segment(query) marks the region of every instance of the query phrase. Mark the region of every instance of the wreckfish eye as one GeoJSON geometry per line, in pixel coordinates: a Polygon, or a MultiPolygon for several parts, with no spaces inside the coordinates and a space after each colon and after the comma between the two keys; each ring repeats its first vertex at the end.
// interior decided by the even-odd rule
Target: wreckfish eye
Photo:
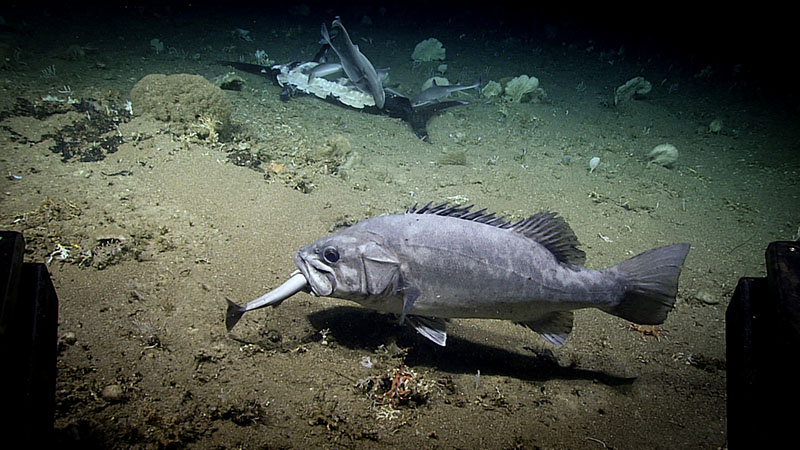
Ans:
{"type": "Polygon", "coordinates": [[[340,255],[335,247],[326,247],[323,251],[322,255],[325,261],[331,264],[334,264],[338,262],[340,258],[340,255]]]}

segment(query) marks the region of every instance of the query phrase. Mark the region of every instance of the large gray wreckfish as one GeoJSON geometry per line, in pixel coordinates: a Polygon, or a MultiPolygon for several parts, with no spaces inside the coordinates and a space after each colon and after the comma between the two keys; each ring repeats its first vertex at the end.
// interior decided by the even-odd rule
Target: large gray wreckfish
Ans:
{"type": "Polygon", "coordinates": [[[299,250],[293,259],[300,270],[281,286],[244,306],[228,301],[226,324],[229,332],[245,312],[267,306],[276,306],[289,297],[302,290],[317,296],[352,300],[369,309],[397,314],[424,336],[443,347],[446,342],[445,320],[451,318],[478,318],[511,320],[538,332],[548,341],[561,346],[573,327],[573,310],[592,307],[638,324],[655,325],[663,322],[674,305],[681,268],[690,248],[690,244],[682,243],[655,248],[603,270],[592,270],[582,267],[585,255],[569,225],[554,213],[540,213],[513,223],[486,211],[444,204],[433,206],[408,209],[405,213],[371,218],[325,237],[299,250]]]}

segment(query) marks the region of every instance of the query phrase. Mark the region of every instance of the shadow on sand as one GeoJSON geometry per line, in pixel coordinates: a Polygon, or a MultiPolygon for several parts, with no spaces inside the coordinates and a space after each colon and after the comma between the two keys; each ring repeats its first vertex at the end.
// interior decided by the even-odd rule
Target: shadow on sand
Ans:
{"type": "MultiPolygon", "coordinates": [[[[356,307],[338,306],[310,314],[308,318],[315,330],[329,329],[337,345],[351,349],[372,352],[381,344],[393,341],[400,348],[406,349],[405,364],[413,366],[425,366],[452,373],[473,374],[478,369],[484,375],[499,375],[533,381],[543,381],[553,379],[577,379],[596,380],[608,385],[622,387],[632,384],[637,376],[612,368],[584,368],[573,362],[562,363],[549,348],[537,350],[527,347],[520,347],[531,353],[521,353],[493,345],[478,343],[449,334],[446,347],[440,347],[418,334],[409,326],[400,326],[394,316],[375,312],[356,307]]],[[[596,356],[590,359],[600,360],[596,356]]]]}

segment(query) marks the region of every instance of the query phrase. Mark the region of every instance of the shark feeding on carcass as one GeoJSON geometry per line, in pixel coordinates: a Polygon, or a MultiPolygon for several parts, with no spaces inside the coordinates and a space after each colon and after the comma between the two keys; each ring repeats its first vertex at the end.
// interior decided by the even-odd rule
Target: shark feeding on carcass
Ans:
{"type": "Polygon", "coordinates": [[[369,60],[352,41],[339,17],[332,22],[331,33],[338,30],[338,35],[332,37],[324,23],[321,28],[322,46],[312,61],[298,61],[270,66],[227,61],[221,63],[246,72],[269,76],[274,83],[282,87],[281,99],[286,101],[298,94],[313,95],[328,102],[374,114],[399,118],[407,122],[418,137],[423,140],[428,140],[427,121],[445,108],[469,104],[465,101],[445,99],[448,95],[458,91],[479,87],[479,83],[469,86],[458,85],[450,86],[439,86],[435,84],[414,97],[413,101],[393,89],[383,86],[389,70],[377,70],[369,60]],[[328,62],[328,52],[331,48],[340,62],[328,62]],[[334,80],[327,79],[339,76],[343,71],[345,75],[334,80]]]}
{"type": "Polygon", "coordinates": [[[582,267],[585,255],[569,225],[554,213],[543,212],[513,223],[484,210],[472,211],[470,206],[428,205],[412,208],[403,213],[370,218],[322,238],[300,249],[293,257],[298,270],[281,286],[241,307],[229,299],[225,323],[230,332],[245,312],[268,306],[276,306],[299,291],[306,291],[315,296],[348,299],[370,309],[395,314],[437,345],[446,344],[446,320],[452,318],[477,318],[510,320],[534,330],[552,344],[562,346],[572,329],[574,309],[595,308],[638,324],[655,325],[663,323],[675,302],[681,268],[690,248],[685,242],[652,249],[603,270],[592,270],[582,267]]]}

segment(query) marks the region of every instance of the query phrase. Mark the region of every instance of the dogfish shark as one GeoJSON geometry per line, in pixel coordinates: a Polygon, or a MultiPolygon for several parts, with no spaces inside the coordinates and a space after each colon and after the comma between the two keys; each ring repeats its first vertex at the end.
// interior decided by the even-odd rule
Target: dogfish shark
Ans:
{"type": "Polygon", "coordinates": [[[460,84],[439,86],[434,78],[431,88],[430,87],[422,91],[411,100],[412,107],[417,108],[429,104],[438,102],[442,99],[456,92],[472,89],[476,89],[480,87],[480,81],[468,86],[460,84]]]}
{"type": "Polygon", "coordinates": [[[536,331],[547,341],[558,346],[564,344],[573,327],[573,310],[594,308],[638,324],[656,325],[664,322],[675,303],[681,269],[691,246],[685,242],[652,249],[605,269],[595,270],[584,268],[585,253],[578,248],[578,240],[567,222],[555,213],[545,211],[513,223],[483,209],[428,203],[421,207],[412,207],[404,213],[370,218],[304,246],[293,257],[298,270],[281,286],[244,306],[238,305],[229,299],[225,322],[229,332],[246,312],[269,306],[276,306],[297,292],[304,291],[316,296],[351,300],[366,308],[398,315],[401,323],[407,322],[428,339],[441,346],[446,345],[446,320],[452,318],[477,318],[510,320],[536,331]]]}
{"type": "Polygon", "coordinates": [[[341,34],[337,39],[343,39],[344,45],[334,45],[332,40],[324,23],[322,24],[321,31],[323,39],[337,55],[348,79],[356,85],[361,86],[373,96],[377,108],[382,109],[385,103],[385,94],[381,79],[378,75],[376,70],[372,64],[360,51],[357,45],[353,44],[339,17],[336,17],[332,23],[332,29],[339,27],[341,34]]]}
{"type": "Polygon", "coordinates": [[[309,71],[308,78],[309,84],[315,77],[323,77],[340,72],[343,68],[341,63],[331,63],[325,62],[327,63],[321,63],[316,66],[311,70],[309,71]]]}

